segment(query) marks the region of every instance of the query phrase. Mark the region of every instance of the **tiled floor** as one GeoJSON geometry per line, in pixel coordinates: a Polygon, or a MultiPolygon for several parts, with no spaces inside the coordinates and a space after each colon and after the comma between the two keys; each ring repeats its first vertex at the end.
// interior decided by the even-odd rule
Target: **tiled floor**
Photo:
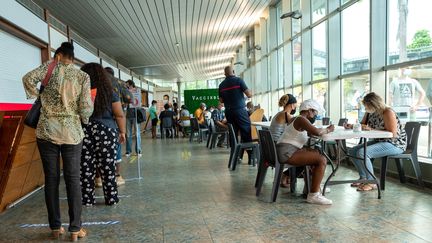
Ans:
{"type": "MultiPolygon", "coordinates": [[[[432,195],[430,191],[419,190],[412,186],[402,185],[394,180],[388,180],[382,200],[376,198],[376,192],[358,192],[346,185],[332,186],[328,196],[335,203],[331,206],[308,205],[299,195],[292,195],[287,189],[281,189],[276,203],[268,203],[271,189],[272,171],[268,173],[261,197],[255,198],[254,182],[257,168],[242,164],[233,172],[227,169],[228,150],[219,148],[211,151],[205,148],[205,144],[189,143],[187,139],[163,140],[152,140],[146,137],[143,139],[142,180],[133,180],[137,175],[137,156],[126,159],[123,164],[124,169],[123,176],[130,180],[118,190],[122,197],[119,205],[107,208],[99,198],[101,204],[94,207],[83,209],[83,222],[93,224],[85,226],[90,233],[85,242],[294,242],[432,242],[432,195]]],[[[47,224],[47,218],[42,189],[18,206],[0,215],[0,241],[49,241],[48,227],[37,224],[47,224]]],[[[356,178],[356,172],[350,169],[342,168],[337,177],[356,178]]],[[[67,223],[67,203],[63,199],[61,203],[64,223],[67,223]]],[[[98,189],[97,194],[102,196],[102,191],[98,189]]],[[[63,198],[65,193],[63,188],[61,194],[63,198]]]]}

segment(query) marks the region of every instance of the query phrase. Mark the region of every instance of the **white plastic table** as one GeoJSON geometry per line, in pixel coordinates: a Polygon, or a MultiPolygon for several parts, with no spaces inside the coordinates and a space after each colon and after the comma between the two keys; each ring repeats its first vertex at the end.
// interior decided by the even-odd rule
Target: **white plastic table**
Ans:
{"type": "Polygon", "coordinates": [[[377,185],[378,191],[378,199],[382,198],[381,197],[381,190],[379,182],[375,176],[373,172],[369,171],[366,166],[366,160],[364,159],[363,160],[366,171],[374,178],[371,180],[347,180],[331,181],[331,179],[335,174],[339,167],[341,158],[342,141],[347,139],[360,138],[365,138],[363,143],[364,149],[364,158],[366,158],[367,148],[367,139],[384,138],[391,138],[394,136],[391,132],[379,130],[374,130],[355,132],[351,129],[346,129],[342,127],[338,126],[332,133],[325,134],[320,137],[323,141],[336,141],[337,146],[336,161],[336,166],[330,175],[327,179],[324,185],[323,191],[323,195],[325,194],[325,190],[327,186],[332,185],[348,183],[373,183],[377,185]]]}

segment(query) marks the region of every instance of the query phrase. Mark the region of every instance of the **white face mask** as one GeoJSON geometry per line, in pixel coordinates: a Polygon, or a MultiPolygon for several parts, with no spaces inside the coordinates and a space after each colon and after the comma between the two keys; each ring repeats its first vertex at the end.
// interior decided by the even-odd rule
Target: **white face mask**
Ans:
{"type": "Polygon", "coordinates": [[[215,109],[210,109],[210,112],[213,112],[214,110],[215,109]]]}

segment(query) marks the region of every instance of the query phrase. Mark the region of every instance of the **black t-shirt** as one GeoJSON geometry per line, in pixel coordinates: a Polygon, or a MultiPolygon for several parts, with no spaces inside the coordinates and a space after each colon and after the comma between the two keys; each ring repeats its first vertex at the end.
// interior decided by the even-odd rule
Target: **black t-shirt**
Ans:
{"type": "Polygon", "coordinates": [[[226,77],[224,81],[219,85],[219,97],[221,97],[225,106],[227,110],[230,110],[241,109],[245,107],[245,102],[244,91],[248,89],[245,83],[241,78],[234,76],[228,76],[230,77],[226,77]]]}
{"type": "MultiPolygon", "coordinates": [[[[115,120],[114,119],[113,111],[112,110],[112,106],[108,106],[102,115],[97,117],[93,115],[90,118],[90,120],[98,121],[105,125],[106,126],[115,129],[117,128],[117,124],[115,120]]],[[[120,101],[119,97],[117,93],[113,92],[112,97],[112,103],[118,102],[120,101]]]]}

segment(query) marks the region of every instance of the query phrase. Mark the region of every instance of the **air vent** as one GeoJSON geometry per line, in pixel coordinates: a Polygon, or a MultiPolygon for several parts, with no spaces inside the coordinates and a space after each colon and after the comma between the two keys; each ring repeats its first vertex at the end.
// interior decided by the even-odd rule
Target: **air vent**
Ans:
{"type": "Polygon", "coordinates": [[[97,55],[97,48],[92,45],[73,31],[71,31],[71,39],[72,39],[80,45],[85,48],[89,51],[96,55],[97,55]]]}
{"type": "Polygon", "coordinates": [[[58,20],[54,17],[50,15],[49,18],[49,23],[58,30],[62,32],[66,35],[67,33],[67,26],[58,20]]]}
{"type": "Polygon", "coordinates": [[[31,0],[15,0],[22,5],[41,19],[44,20],[44,12],[43,8],[42,8],[36,4],[31,0]]]}

